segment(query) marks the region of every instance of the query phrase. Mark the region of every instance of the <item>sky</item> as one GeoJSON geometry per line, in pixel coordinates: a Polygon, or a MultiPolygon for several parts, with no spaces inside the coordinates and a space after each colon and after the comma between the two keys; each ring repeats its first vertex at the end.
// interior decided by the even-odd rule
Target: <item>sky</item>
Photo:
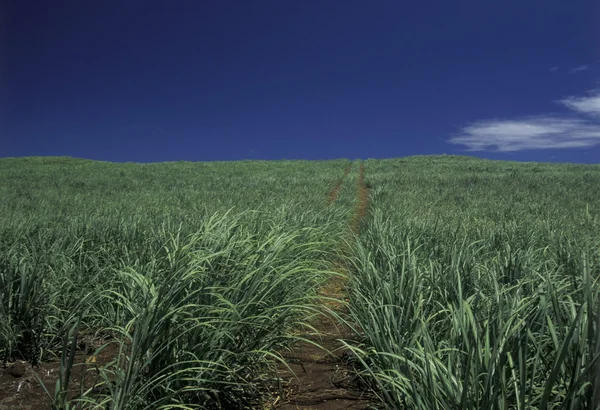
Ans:
{"type": "Polygon", "coordinates": [[[387,0],[140,0],[66,1],[0,0],[0,157],[55,155],[110,161],[199,161],[261,159],[385,158],[433,154],[472,155],[484,158],[529,161],[597,163],[600,156],[600,0],[435,0],[413,1],[387,0]]]}

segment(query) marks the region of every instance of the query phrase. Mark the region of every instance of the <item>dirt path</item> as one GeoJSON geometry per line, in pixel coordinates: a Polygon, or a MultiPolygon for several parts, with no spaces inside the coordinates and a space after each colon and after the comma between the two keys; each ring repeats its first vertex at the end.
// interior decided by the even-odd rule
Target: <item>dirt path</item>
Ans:
{"type": "Polygon", "coordinates": [[[358,235],[360,230],[361,223],[367,214],[368,210],[369,194],[369,188],[365,181],[365,168],[363,163],[361,163],[359,168],[358,191],[358,198],[356,211],[354,217],[352,224],[352,232],[358,235]]]}
{"type": "Polygon", "coordinates": [[[337,199],[339,195],[342,186],[347,176],[351,171],[352,167],[352,163],[349,163],[351,164],[347,165],[344,171],[344,175],[337,181],[335,186],[334,187],[330,192],[328,196],[328,202],[330,205],[334,203],[337,199]]]}
{"type": "MultiPolygon", "coordinates": [[[[320,345],[322,349],[307,342],[298,343],[284,357],[294,373],[282,366],[280,377],[287,383],[286,394],[275,408],[283,410],[318,409],[324,410],[345,409],[370,409],[375,408],[374,396],[354,373],[352,365],[352,354],[340,343],[339,339],[351,340],[353,336],[351,330],[330,317],[323,316],[314,325],[317,335],[304,335],[307,339],[320,345]]],[[[358,234],[361,220],[365,217],[368,209],[368,189],[364,179],[365,169],[363,164],[360,164],[357,188],[357,207],[350,227],[352,235],[358,234]]],[[[346,296],[344,280],[339,277],[334,277],[318,292],[324,296],[342,301],[346,296]]],[[[342,303],[327,302],[327,307],[341,315],[345,314],[342,303]]],[[[335,201],[343,183],[343,178],[330,194],[330,203],[335,201]]],[[[350,171],[351,166],[346,168],[345,178],[350,171]]]]}

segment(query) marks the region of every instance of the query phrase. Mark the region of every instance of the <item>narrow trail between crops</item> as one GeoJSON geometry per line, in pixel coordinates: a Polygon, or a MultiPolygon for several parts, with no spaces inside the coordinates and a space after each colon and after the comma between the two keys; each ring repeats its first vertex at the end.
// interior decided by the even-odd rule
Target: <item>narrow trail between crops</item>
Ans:
{"type": "MultiPolygon", "coordinates": [[[[352,340],[355,336],[350,329],[330,316],[322,315],[318,322],[313,324],[315,332],[304,337],[319,345],[318,347],[308,342],[297,343],[291,350],[283,355],[292,372],[284,366],[280,367],[280,377],[284,382],[285,392],[283,396],[279,397],[274,408],[284,410],[297,410],[318,409],[323,410],[346,409],[373,409],[375,404],[374,396],[355,373],[352,366],[353,355],[338,339],[352,340]]],[[[343,316],[347,313],[343,301],[347,300],[344,279],[336,276],[320,289],[319,294],[333,300],[325,302],[326,307],[343,316]]],[[[349,235],[358,235],[361,221],[367,215],[369,191],[364,179],[365,169],[362,163],[359,168],[356,208],[349,229],[349,235]]],[[[350,164],[346,169],[344,176],[329,194],[329,204],[333,205],[352,167],[350,164]]],[[[342,263],[338,266],[340,273],[344,273],[342,263]]]]}
{"type": "Polygon", "coordinates": [[[361,162],[359,170],[358,189],[358,194],[357,207],[352,224],[352,232],[358,235],[360,230],[360,224],[367,214],[368,210],[369,192],[369,188],[365,181],[365,167],[361,162]]]}
{"type": "Polygon", "coordinates": [[[337,199],[339,195],[341,189],[345,180],[352,169],[352,163],[348,164],[350,165],[347,165],[344,171],[344,175],[337,181],[334,187],[330,192],[328,196],[328,201],[329,205],[332,205],[337,199]]]}

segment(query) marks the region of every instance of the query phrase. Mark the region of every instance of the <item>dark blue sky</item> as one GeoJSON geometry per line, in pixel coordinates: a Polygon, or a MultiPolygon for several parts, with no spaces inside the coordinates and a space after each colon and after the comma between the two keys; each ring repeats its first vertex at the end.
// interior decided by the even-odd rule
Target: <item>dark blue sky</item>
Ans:
{"type": "Polygon", "coordinates": [[[600,1],[596,0],[447,0],[427,1],[285,0],[59,1],[0,0],[0,156],[63,155],[113,161],[153,161],[184,160],[377,158],[424,154],[463,154],[514,160],[597,162],[600,154],[600,1]]]}

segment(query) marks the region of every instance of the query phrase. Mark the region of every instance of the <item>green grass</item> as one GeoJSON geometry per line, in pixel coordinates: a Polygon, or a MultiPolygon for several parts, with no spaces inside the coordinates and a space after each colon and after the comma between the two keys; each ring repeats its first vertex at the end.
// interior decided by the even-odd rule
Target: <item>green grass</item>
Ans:
{"type": "Polygon", "coordinates": [[[595,409],[600,400],[600,333],[599,324],[600,226],[598,215],[600,200],[600,167],[590,166],[509,163],[458,157],[413,158],[367,162],[367,175],[373,188],[370,220],[355,246],[351,264],[350,304],[352,321],[363,337],[362,344],[352,346],[359,354],[366,376],[389,408],[449,409],[547,409],[595,409]]]}
{"type": "Polygon", "coordinates": [[[345,262],[348,268],[349,324],[356,329],[360,343],[346,342],[356,351],[362,375],[381,399],[381,405],[393,409],[595,409],[600,400],[600,284],[600,166],[561,164],[519,163],[441,156],[366,161],[366,181],[370,188],[369,214],[356,238],[350,231],[357,200],[358,161],[346,179],[335,204],[330,207],[327,196],[350,161],[251,161],[208,163],[119,164],[62,158],[0,159],[0,355],[5,362],[23,358],[34,364],[56,358],[61,362],[61,379],[49,396],[55,408],[258,408],[269,389],[278,389],[274,367],[281,351],[295,341],[298,328],[310,328],[313,318],[321,309],[316,291],[330,276],[333,263],[345,262]],[[109,362],[88,371],[93,386],[73,393],[73,353],[83,340],[105,340],[101,348],[114,352],[109,362]]]}
{"type": "Polygon", "coordinates": [[[352,213],[342,197],[335,208],[327,205],[327,194],[349,161],[311,162],[304,161],[216,163],[112,164],[63,158],[31,158],[0,160],[0,299],[0,354],[5,362],[22,358],[34,364],[61,355],[61,380],[55,392],[48,392],[57,409],[76,405],[117,409],[163,408],[186,406],[225,408],[255,405],[274,376],[273,367],[281,351],[295,340],[295,330],[309,325],[317,309],[316,290],[330,275],[331,257],[352,213]],[[107,337],[116,352],[114,359],[93,374],[97,382],[73,400],[68,381],[77,339],[107,337]]]}

